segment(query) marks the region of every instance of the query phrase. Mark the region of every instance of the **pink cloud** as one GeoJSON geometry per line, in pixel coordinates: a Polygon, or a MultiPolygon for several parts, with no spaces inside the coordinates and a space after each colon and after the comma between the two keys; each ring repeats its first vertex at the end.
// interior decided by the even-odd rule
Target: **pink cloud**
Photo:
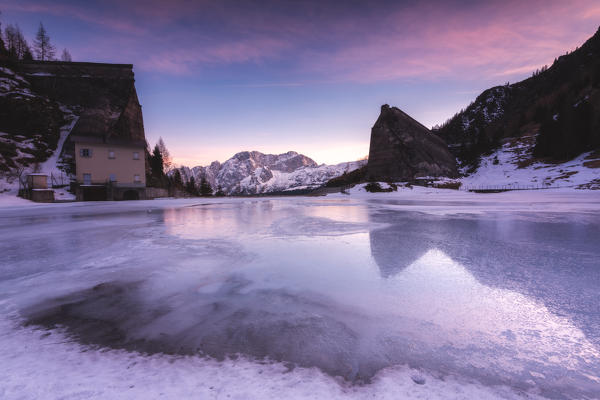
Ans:
{"type": "Polygon", "coordinates": [[[586,19],[590,19],[599,18],[600,16],[600,6],[596,6],[596,7],[584,10],[581,15],[582,15],[582,18],[586,19]]]}
{"type": "Polygon", "coordinates": [[[516,10],[510,7],[485,6],[463,11],[449,10],[442,7],[435,9],[428,7],[406,10],[389,15],[381,25],[386,27],[385,34],[379,29],[356,42],[350,42],[330,54],[311,54],[304,64],[308,69],[336,71],[337,79],[343,81],[369,82],[386,80],[418,78],[431,79],[460,76],[475,77],[500,75],[507,76],[520,75],[551,62],[553,58],[580,44],[593,33],[580,27],[583,14],[587,18],[588,13],[577,14],[567,12],[578,5],[583,11],[593,3],[589,1],[578,1],[568,5],[543,3],[544,8],[535,3],[520,3],[516,10]]]}

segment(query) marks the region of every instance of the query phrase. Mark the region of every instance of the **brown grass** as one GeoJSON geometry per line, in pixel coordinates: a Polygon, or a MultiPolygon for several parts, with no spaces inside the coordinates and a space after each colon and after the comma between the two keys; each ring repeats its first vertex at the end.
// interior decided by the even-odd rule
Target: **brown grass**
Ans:
{"type": "Polygon", "coordinates": [[[596,159],[600,158],[600,150],[596,150],[591,153],[585,158],[587,160],[596,159]]]}
{"type": "Polygon", "coordinates": [[[567,172],[555,178],[554,180],[565,179],[567,179],[572,176],[578,173],[578,171],[569,171],[571,172],[567,172]]]}
{"type": "Polygon", "coordinates": [[[600,168],[600,159],[595,159],[597,160],[588,161],[583,163],[583,167],[584,166],[588,168],[600,168]]]}
{"type": "Polygon", "coordinates": [[[529,158],[527,159],[522,159],[517,162],[517,167],[520,168],[525,168],[533,164],[537,161],[535,158],[529,158]]]}
{"type": "Polygon", "coordinates": [[[446,183],[435,184],[434,186],[435,188],[444,189],[451,189],[458,190],[462,184],[461,182],[444,182],[446,183]]]}
{"type": "Polygon", "coordinates": [[[596,179],[588,183],[580,185],[576,188],[583,189],[600,190],[600,179],[596,179]]]}

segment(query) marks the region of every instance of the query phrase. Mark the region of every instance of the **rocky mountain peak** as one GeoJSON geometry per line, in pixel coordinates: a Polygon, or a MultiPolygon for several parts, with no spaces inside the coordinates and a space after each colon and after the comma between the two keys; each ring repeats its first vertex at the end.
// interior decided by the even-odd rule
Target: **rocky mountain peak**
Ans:
{"type": "Polygon", "coordinates": [[[193,176],[198,183],[204,177],[214,189],[220,188],[226,194],[251,194],[315,188],[321,186],[331,179],[364,166],[364,161],[344,163],[336,165],[319,165],[311,158],[293,151],[280,154],[266,154],[256,151],[244,151],[235,154],[233,157],[222,163],[216,161],[207,166],[199,166],[192,168],[184,167],[178,168],[185,183],[193,176]]]}

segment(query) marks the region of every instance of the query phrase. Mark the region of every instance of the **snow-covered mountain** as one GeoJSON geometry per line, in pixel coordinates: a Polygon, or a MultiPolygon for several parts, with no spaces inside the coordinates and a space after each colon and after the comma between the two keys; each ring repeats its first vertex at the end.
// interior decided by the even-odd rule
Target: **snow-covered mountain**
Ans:
{"type": "Polygon", "coordinates": [[[197,183],[204,177],[214,189],[221,188],[225,194],[254,194],[306,189],[319,187],[331,179],[364,166],[367,161],[359,161],[342,163],[335,165],[319,165],[313,160],[301,154],[291,151],[280,155],[266,154],[256,151],[236,153],[232,158],[222,163],[215,161],[208,166],[184,167],[179,168],[183,181],[187,182],[193,176],[197,183]]]}

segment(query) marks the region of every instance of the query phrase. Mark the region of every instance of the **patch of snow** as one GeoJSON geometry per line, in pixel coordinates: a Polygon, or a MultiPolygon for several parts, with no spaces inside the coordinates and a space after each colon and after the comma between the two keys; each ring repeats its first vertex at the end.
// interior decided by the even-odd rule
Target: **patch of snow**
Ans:
{"type": "MultiPolygon", "coordinates": [[[[60,136],[58,141],[56,150],[53,153],[41,166],[38,172],[47,174],[48,176],[52,175],[59,176],[64,174],[58,167],[59,160],[62,153],[63,147],[65,142],[71,131],[77,122],[79,118],[71,114],[67,116],[71,119],[70,122],[63,126],[60,131],[60,136]]],[[[62,111],[67,111],[67,108],[63,108],[62,111]]]]}
{"type": "Polygon", "coordinates": [[[34,76],[39,76],[43,77],[54,76],[56,75],[50,73],[44,72],[38,72],[34,73],[31,73],[27,75],[34,76]]]}
{"type": "Polygon", "coordinates": [[[591,168],[584,166],[585,162],[590,161],[591,152],[582,154],[574,159],[564,163],[554,164],[531,160],[535,137],[530,136],[507,142],[500,148],[492,154],[481,158],[480,165],[476,172],[459,180],[463,183],[462,190],[493,187],[522,188],[569,187],[578,187],[600,179],[600,168],[591,168]]]}
{"type": "Polygon", "coordinates": [[[522,190],[497,193],[478,193],[461,190],[441,189],[417,186],[407,187],[398,181],[398,190],[394,192],[385,192],[369,193],[364,188],[365,184],[357,185],[346,191],[350,195],[339,193],[328,194],[327,198],[336,198],[364,200],[375,199],[388,202],[389,206],[396,210],[415,211],[435,215],[453,215],[472,214],[476,215],[501,212],[558,213],[592,212],[596,213],[600,212],[600,205],[598,191],[592,190],[582,190],[566,187],[543,190],[522,190]]]}
{"type": "Polygon", "coordinates": [[[12,70],[8,69],[10,68],[0,67],[0,72],[1,72],[8,75],[13,75],[15,74],[12,70]]]}
{"type": "Polygon", "coordinates": [[[148,356],[133,352],[91,349],[74,343],[59,331],[49,334],[30,328],[20,328],[3,317],[0,326],[1,343],[0,352],[4,367],[0,369],[0,393],[3,399],[10,400],[14,399],[31,400],[43,398],[96,399],[114,399],[133,400],[159,398],[167,400],[228,398],[235,399],[285,399],[295,400],[324,398],[349,400],[371,398],[386,400],[427,398],[432,400],[453,399],[521,399],[536,400],[542,397],[517,392],[505,386],[488,386],[472,381],[468,382],[452,376],[441,378],[401,365],[382,370],[371,385],[348,387],[316,369],[296,368],[291,372],[281,363],[257,363],[241,357],[235,360],[218,361],[196,357],[183,357],[160,355],[148,356]],[[415,375],[426,384],[415,384],[415,375]]]}

